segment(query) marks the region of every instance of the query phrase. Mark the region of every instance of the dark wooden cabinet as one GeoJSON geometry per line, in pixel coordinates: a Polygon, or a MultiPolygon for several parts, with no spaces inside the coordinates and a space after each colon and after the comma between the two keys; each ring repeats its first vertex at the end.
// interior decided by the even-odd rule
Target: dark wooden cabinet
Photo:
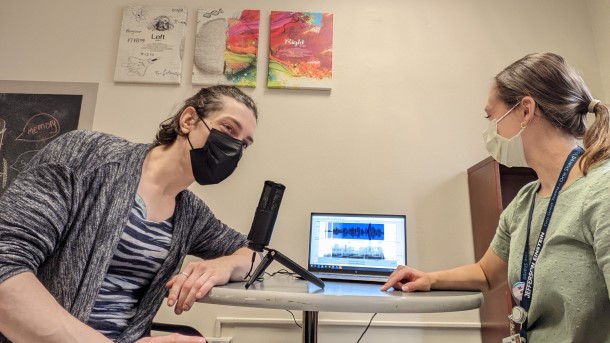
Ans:
{"type": "MultiPolygon", "coordinates": [[[[468,181],[475,256],[477,262],[485,254],[494,236],[499,220],[500,214],[526,183],[538,179],[532,168],[508,168],[496,162],[493,158],[489,157],[468,169],[468,181]]],[[[480,314],[482,343],[494,343],[501,342],[503,338],[509,335],[509,324],[507,316],[511,313],[511,302],[508,284],[494,290],[484,293],[484,303],[480,310],[480,314]]]]}

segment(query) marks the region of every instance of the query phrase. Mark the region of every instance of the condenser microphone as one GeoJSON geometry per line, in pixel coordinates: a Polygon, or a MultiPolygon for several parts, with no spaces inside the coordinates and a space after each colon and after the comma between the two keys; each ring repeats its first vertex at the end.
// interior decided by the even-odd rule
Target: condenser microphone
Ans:
{"type": "Polygon", "coordinates": [[[273,230],[285,188],[284,185],[270,181],[265,181],[259,202],[248,237],[248,246],[255,251],[262,252],[264,247],[268,246],[270,241],[273,230]]]}

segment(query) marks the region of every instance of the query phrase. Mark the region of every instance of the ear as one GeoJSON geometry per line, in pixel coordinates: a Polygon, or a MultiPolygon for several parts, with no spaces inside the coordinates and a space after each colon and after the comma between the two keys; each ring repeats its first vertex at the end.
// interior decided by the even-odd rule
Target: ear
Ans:
{"type": "Polygon", "coordinates": [[[525,96],[521,101],[521,103],[524,108],[523,120],[525,123],[529,123],[534,118],[536,107],[536,101],[530,96],[525,96]]]}
{"type": "Polygon", "coordinates": [[[186,135],[191,131],[199,119],[199,117],[194,107],[188,105],[183,111],[180,115],[179,123],[181,132],[186,135]]]}

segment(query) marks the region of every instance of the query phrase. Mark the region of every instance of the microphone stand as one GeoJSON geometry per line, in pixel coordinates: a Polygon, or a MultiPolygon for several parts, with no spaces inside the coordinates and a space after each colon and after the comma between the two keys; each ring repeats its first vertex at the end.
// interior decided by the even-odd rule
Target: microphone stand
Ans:
{"type": "Polygon", "coordinates": [[[289,258],[276,250],[264,247],[261,249],[267,251],[267,253],[257,268],[247,282],[244,288],[248,289],[260,276],[273,261],[276,260],[283,265],[306,280],[323,289],[325,286],[324,282],[289,258]]]}

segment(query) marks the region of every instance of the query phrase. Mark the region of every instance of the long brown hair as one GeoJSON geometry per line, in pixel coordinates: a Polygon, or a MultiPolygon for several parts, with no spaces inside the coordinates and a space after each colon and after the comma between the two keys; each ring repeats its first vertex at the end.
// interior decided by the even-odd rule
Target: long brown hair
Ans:
{"type": "Polygon", "coordinates": [[[173,143],[179,135],[183,136],[179,123],[180,117],[183,111],[189,106],[195,108],[198,114],[201,118],[205,118],[211,113],[223,109],[222,97],[225,96],[236,100],[252,110],[256,120],[258,116],[257,108],[253,100],[239,89],[233,86],[219,85],[210,87],[203,88],[197,93],[186,100],[183,106],[171,117],[160,123],[159,129],[153,143],[155,146],[162,145],[169,145],[173,143]]]}
{"type": "Polygon", "coordinates": [[[513,63],[496,75],[495,79],[500,99],[509,106],[516,104],[525,96],[530,96],[534,99],[544,118],[557,128],[583,141],[585,152],[580,162],[580,167],[585,175],[593,165],[610,158],[610,116],[608,106],[599,103],[590,110],[589,106],[594,99],[582,78],[575,69],[571,66],[559,55],[552,53],[534,53],[526,56],[513,63]],[[595,114],[595,121],[588,129],[585,125],[586,115],[590,112],[595,114]]]}

